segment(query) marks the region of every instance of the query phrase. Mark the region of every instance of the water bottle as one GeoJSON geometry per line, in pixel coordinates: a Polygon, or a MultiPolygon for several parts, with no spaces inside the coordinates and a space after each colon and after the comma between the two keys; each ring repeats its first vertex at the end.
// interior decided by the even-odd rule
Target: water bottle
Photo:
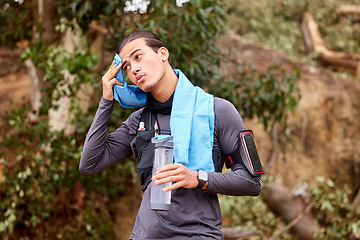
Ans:
{"type": "MultiPolygon", "coordinates": [[[[154,159],[153,163],[152,176],[154,176],[159,169],[164,166],[168,164],[173,164],[173,137],[168,135],[159,135],[158,137],[154,137],[151,141],[155,146],[154,159]]],[[[169,210],[170,206],[171,198],[171,191],[167,192],[163,192],[162,189],[169,186],[173,183],[166,183],[158,185],[152,180],[151,186],[150,207],[153,210],[162,210],[164,211],[169,210]]]]}

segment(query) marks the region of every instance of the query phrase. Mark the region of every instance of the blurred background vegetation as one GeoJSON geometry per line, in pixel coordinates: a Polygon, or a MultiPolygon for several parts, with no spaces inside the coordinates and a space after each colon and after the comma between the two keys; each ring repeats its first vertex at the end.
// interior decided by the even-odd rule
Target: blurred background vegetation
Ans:
{"type": "MultiPolygon", "coordinates": [[[[0,46],[10,48],[22,48],[22,59],[39,81],[32,90],[31,104],[27,104],[7,112],[2,120],[9,122],[13,133],[2,137],[1,142],[3,146],[0,157],[3,173],[0,184],[0,238],[5,239],[116,239],[121,237],[115,231],[116,226],[109,205],[126,194],[126,189],[137,181],[135,162],[132,158],[95,176],[86,176],[78,172],[78,164],[87,130],[95,113],[101,93],[101,77],[111,61],[118,42],[123,36],[137,29],[148,29],[154,31],[167,45],[170,50],[174,67],[182,69],[191,80],[215,95],[226,98],[233,102],[244,117],[258,119],[266,129],[272,129],[275,123],[285,123],[287,115],[296,108],[300,95],[296,82],[300,75],[300,71],[289,71],[275,65],[260,73],[250,65],[238,65],[229,60],[231,54],[241,54],[220,41],[232,32],[241,36],[242,41],[266,45],[297,58],[312,62],[315,56],[306,56],[300,27],[303,11],[309,11],[314,15],[320,27],[325,43],[330,49],[348,52],[360,52],[360,26],[348,24],[351,18],[336,19],[335,10],[342,1],[329,0],[305,1],[290,0],[236,1],[195,0],[187,2],[164,0],[143,1],[91,0],[42,0],[24,1],[2,0],[0,7],[0,46]]],[[[319,219],[327,218],[326,225],[317,235],[320,240],[325,236],[342,239],[359,231],[358,213],[351,215],[350,204],[346,197],[350,193],[344,189],[337,189],[327,181],[313,187],[315,196],[311,201],[328,203],[331,207],[320,207],[317,215],[319,219]],[[337,192],[339,197],[330,198],[329,191],[337,192]]],[[[270,211],[262,198],[238,198],[223,196],[221,200],[222,210],[230,225],[241,225],[257,232],[260,239],[265,239],[285,225],[280,218],[270,211]]],[[[116,106],[109,124],[109,132],[115,129],[126,118],[130,111],[116,106]]],[[[265,184],[275,180],[269,176],[264,178],[265,184]]],[[[289,232],[283,238],[296,239],[289,232]]],[[[360,3],[354,0],[349,3],[360,3]]]]}
{"type": "Polygon", "coordinates": [[[308,12],[313,15],[319,27],[325,46],[330,49],[336,51],[352,53],[360,53],[360,48],[359,40],[360,38],[360,24],[351,24],[359,19],[357,16],[339,17],[336,10],[341,4],[355,5],[360,3],[358,0],[345,1],[335,0],[310,0],[296,1],[290,0],[258,1],[242,0],[240,5],[237,0],[227,0],[226,4],[228,8],[228,21],[231,29],[242,37],[242,40],[253,43],[259,43],[298,58],[311,60],[314,56],[307,56],[301,29],[301,23],[304,12],[308,12]]]}

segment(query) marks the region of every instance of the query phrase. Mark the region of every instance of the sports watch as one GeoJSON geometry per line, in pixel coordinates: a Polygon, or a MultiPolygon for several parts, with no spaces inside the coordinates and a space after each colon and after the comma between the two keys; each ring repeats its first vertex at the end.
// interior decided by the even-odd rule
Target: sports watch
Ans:
{"type": "Polygon", "coordinates": [[[198,170],[197,173],[198,171],[198,180],[199,182],[197,186],[195,187],[198,189],[202,189],[203,187],[206,183],[207,181],[208,183],[208,173],[202,170],[198,170]]]}

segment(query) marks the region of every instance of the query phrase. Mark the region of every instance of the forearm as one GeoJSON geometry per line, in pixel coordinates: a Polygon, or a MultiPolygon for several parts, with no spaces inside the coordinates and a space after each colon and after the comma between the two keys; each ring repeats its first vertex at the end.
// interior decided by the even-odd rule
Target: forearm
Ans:
{"type": "MultiPolygon", "coordinates": [[[[103,98],[100,101],[99,106],[85,140],[83,151],[81,157],[79,166],[79,170],[83,173],[88,174],[93,174],[98,172],[114,164],[124,157],[116,153],[117,145],[121,143],[116,142],[116,138],[109,136],[107,139],[106,136],[107,124],[113,110],[114,102],[103,98]]],[[[120,151],[119,147],[117,151],[120,151]]]]}
{"type": "Polygon", "coordinates": [[[261,176],[254,177],[249,173],[245,166],[241,164],[233,164],[231,172],[224,173],[214,172],[209,173],[208,186],[207,191],[221,194],[225,195],[240,196],[256,196],[260,194],[262,187],[261,176]]]}

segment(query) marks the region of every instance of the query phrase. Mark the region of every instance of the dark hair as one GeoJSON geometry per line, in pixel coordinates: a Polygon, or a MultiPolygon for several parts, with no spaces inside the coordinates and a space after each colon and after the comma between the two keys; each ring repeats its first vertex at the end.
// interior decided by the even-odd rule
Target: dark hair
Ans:
{"type": "MultiPolygon", "coordinates": [[[[158,49],[162,47],[168,48],[166,46],[157,35],[152,32],[148,30],[139,30],[131,33],[123,38],[119,43],[116,52],[119,54],[123,47],[130,42],[137,39],[143,38],[145,41],[148,47],[150,47],[153,51],[157,53],[158,49]]],[[[168,60],[170,65],[172,66],[172,64],[169,56],[168,60]]]]}

